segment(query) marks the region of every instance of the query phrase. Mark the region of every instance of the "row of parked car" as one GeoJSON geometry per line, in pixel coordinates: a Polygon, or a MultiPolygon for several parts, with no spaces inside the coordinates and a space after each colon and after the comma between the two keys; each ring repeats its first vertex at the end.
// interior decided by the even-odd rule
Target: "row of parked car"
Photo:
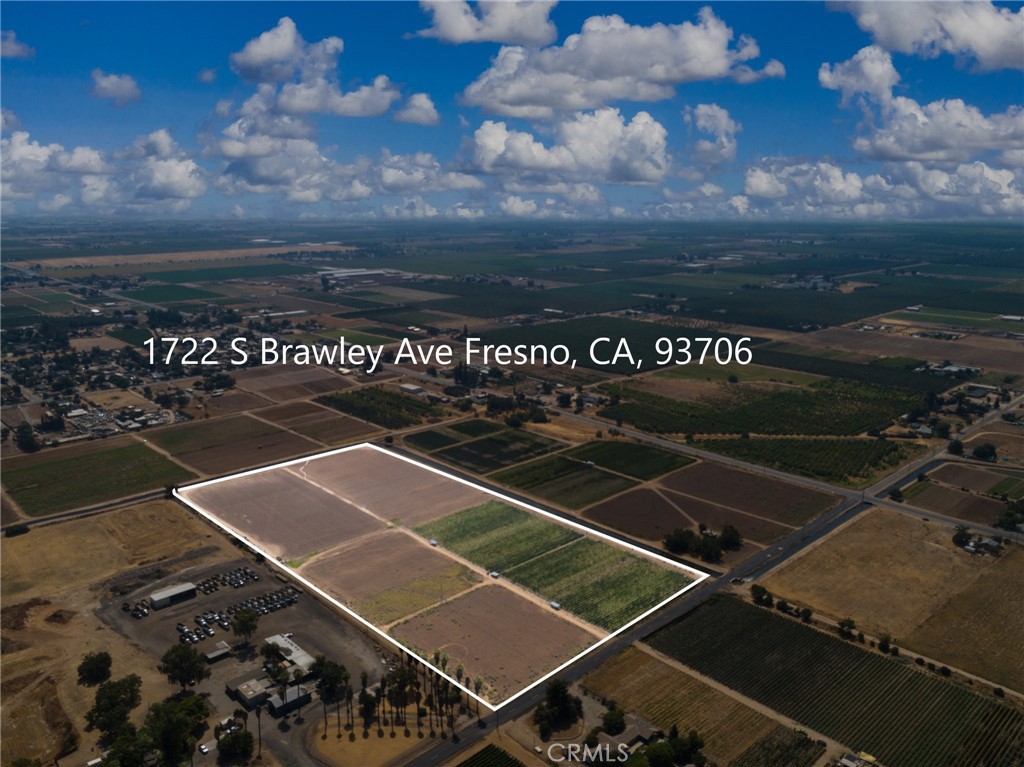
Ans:
{"type": "Polygon", "coordinates": [[[296,603],[298,599],[298,590],[291,586],[286,586],[256,597],[247,599],[227,607],[228,614],[232,614],[244,608],[252,609],[259,615],[265,615],[296,603]]]}
{"type": "Polygon", "coordinates": [[[132,618],[141,619],[149,615],[150,607],[148,600],[142,599],[133,605],[128,602],[123,602],[121,608],[125,612],[131,613],[132,618]]]}
{"type": "Polygon", "coordinates": [[[241,588],[251,582],[259,581],[259,575],[246,565],[205,579],[196,584],[197,590],[204,594],[211,594],[223,587],[241,588]]]}

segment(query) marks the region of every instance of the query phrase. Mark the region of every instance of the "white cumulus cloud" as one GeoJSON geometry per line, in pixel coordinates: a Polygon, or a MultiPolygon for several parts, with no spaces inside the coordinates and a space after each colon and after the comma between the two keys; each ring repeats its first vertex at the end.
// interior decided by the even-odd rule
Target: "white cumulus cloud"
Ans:
{"type": "Polygon", "coordinates": [[[91,74],[93,82],[93,95],[98,98],[114,100],[115,106],[120,107],[132,102],[137,101],[141,98],[141,91],[136,81],[131,75],[123,74],[107,74],[98,68],[94,68],[91,74]]]}
{"type": "Polygon", "coordinates": [[[404,107],[395,113],[395,120],[399,122],[430,126],[439,125],[440,117],[430,96],[426,93],[414,93],[407,101],[404,107]]]}
{"type": "Polygon", "coordinates": [[[775,60],[757,72],[744,63],[761,56],[755,40],[743,34],[733,45],[734,32],[708,8],[702,8],[695,23],[631,25],[618,15],[595,16],[586,20],[580,33],[570,35],[563,44],[536,49],[505,45],[485,72],[466,88],[462,98],[466,103],[502,115],[535,119],[551,118],[556,112],[597,108],[615,100],[656,101],[673,97],[677,84],[731,77],[741,82],[784,76],[784,67],[775,60]]]}
{"type": "Polygon", "coordinates": [[[716,104],[699,104],[693,108],[687,108],[684,112],[684,121],[693,125],[700,131],[714,136],[714,141],[699,139],[694,146],[694,156],[698,163],[713,165],[734,160],[736,156],[737,145],[736,134],[742,131],[742,125],[731,118],[728,111],[716,104]]]}
{"type": "Polygon", "coordinates": [[[16,33],[12,30],[3,30],[0,34],[0,58],[7,59],[21,59],[34,58],[36,50],[18,39],[16,33]]]}
{"type": "Polygon", "coordinates": [[[432,26],[416,34],[422,37],[431,37],[450,43],[492,42],[528,45],[540,45],[550,43],[556,38],[557,30],[548,17],[556,0],[483,0],[472,7],[464,0],[421,0],[421,8],[432,16],[432,26]]]}

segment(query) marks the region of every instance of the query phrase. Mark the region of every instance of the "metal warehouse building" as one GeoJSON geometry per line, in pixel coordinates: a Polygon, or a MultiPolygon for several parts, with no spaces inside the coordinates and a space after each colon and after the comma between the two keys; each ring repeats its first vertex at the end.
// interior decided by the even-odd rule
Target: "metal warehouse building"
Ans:
{"type": "Polygon", "coordinates": [[[150,601],[152,609],[161,609],[195,597],[197,593],[195,584],[186,582],[181,584],[170,586],[154,592],[150,595],[150,601]]]}

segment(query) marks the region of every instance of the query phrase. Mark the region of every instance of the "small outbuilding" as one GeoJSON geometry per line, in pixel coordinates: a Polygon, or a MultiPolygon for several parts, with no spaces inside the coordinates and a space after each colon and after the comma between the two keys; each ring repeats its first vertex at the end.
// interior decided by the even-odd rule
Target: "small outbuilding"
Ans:
{"type": "Polygon", "coordinates": [[[150,596],[150,601],[151,607],[155,610],[164,608],[187,600],[195,597],[197,593],[197,589],[194,583],[188,582],[171,586],[153,592],[150,596]]]}

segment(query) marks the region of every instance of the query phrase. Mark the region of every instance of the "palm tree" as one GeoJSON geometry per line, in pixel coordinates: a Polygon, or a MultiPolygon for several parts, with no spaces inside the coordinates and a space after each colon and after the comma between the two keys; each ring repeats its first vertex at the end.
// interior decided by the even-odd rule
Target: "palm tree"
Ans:
{"type": "Polygon", "coordinates": [[[296,723],[301,723],[304,721],[301,716],[302,704],[302,699],[301,688],[299,684],[300,680],[304,677],[306,672],[299,668],[293,670],[292,678],[295,683],[297,702],[298,700],[298,706],[296,718],[296,723]]]}
{"type": "Polygon", "coordinates": [[[255,707],[255,711],[258,725],[258,752],[257,759],[261,760],[262,739],[261,722],[261,717],[263,709],[262,704],[259,704],[255,707]]]}
{"type": "Polygon", "coordinates": [[[248,712],[243,708],[236,708],[233,714],[236,720],[240,718],[243,722],[244,731],[247,732],[248,712]]]}
{"type": "MultiPolygon", "coordinates": [[[[483,679],[479,676],[474,677],[474,690],[477,696],[479,696],[483,685],[483,679]]],[[[478,723],[480,721],[480,717],[479,700],[477,700],[476,707],[477,711],[478,723]]]]}

